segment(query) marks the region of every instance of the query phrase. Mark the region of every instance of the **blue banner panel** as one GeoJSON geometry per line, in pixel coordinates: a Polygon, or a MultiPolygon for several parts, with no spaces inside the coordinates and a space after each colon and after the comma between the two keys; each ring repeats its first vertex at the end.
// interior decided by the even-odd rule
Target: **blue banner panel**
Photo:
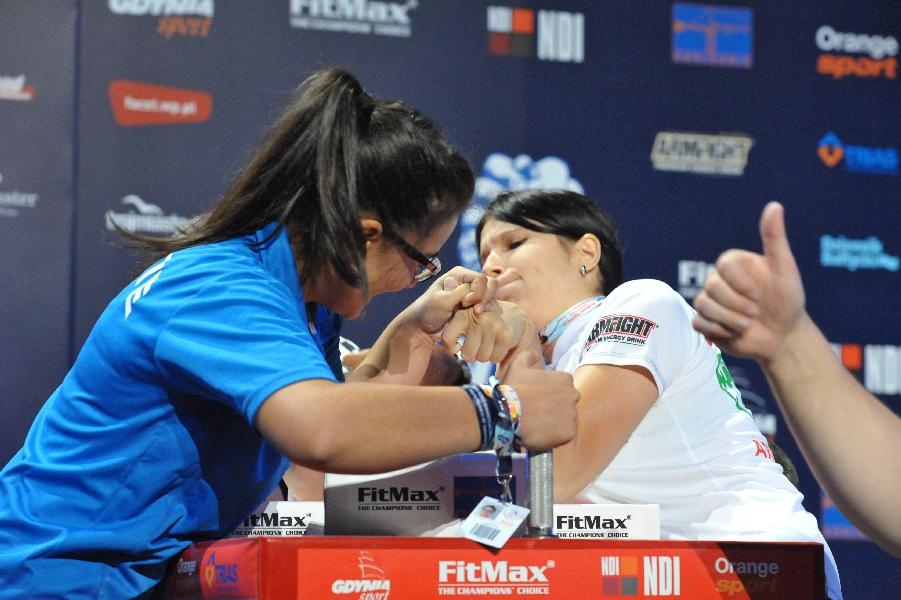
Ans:
{"type": "Polygon", "coordinates": [[[71,237],[73,201],[73,131],[76,6],[75,1],[17,0],[0,5],[0,189],[0,374],[4,415],[0,423],[0,465],[5,464],[21,445],[32,419],[64,374],[69,361],[71,259],[73,252],[71,237]]]}

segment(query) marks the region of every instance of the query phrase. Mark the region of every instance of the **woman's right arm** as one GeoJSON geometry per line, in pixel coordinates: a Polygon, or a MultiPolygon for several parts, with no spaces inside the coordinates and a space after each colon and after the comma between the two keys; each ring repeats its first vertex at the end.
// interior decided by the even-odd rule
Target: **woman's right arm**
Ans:
{"type": "MultiPolygon", "coordinates": [[[[476,450],[480,442],[479,425],[472,402],[466,391],[458,387],[429,387],[361,382],[338,384],[324,380],[307,380],[286,386],[266,399],[257,414],[255,424],[260,433],[291,461],[317,470],[340,473],[372,473],[389,471],[454,454],[476,450]]],[[[536,355],[524,353],[514,359],[505,382],[513,386],[522,401],[520,435],[526,448],[547,449],[566,443],[574,436],[576,425],[576,407],[579,397],[569,374],[545,371],[536,355]]]]}
{"type": "Polygon", "coordinates": [[[764,254],[732,249],[723,253],[707,279],[704,291],[696,298],[694,327],[729,353],[756,359],[763,369],[800,449],[821,485],[853,523],[886,550],[901,557],[901,521],[898,517],[901,494],[901,469],[883,466],[887,457],[896,457],[901,449],[901,419],[864,388],[838,360],[825,337],[805,311],[805,296],[800,274],[787,239],[782,206],[774,202],[767,205],[759,221],[764,254]]]}

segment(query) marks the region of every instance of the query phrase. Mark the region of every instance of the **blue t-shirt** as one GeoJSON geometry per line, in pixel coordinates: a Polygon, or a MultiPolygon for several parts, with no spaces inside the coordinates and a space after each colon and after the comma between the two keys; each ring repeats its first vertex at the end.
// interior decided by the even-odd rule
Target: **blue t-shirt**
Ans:
{"type": "Polygon", "coordinates": [[[107,305],[69,373],[38,414],[23,447],[0,473],[0,597],[135,598],[153,587],[163,577],[167,561],[192,542],[226,535],[260,504],[278,483],[289,463],[252,426],[262,402],[279,389],[296,381],[315,379],[337,380],[325,356],[330,347],[335,361],[340,318],[319,307],[314,317],[316,336],[311,334],[293,255],[284,230],[262,247],[255,248],[274,228],[270,226],[253,235],[175,252],[148,269],[107,305]]]}

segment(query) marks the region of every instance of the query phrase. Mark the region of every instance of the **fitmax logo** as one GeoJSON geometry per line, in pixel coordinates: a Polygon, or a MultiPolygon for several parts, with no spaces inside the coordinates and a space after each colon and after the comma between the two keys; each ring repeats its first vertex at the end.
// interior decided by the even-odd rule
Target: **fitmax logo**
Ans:
{"type": "Polygon", "coordinates": [[[270,514],[264,513],[258,514],[254,514],[243,521],[243,527],[307,527],[306,519],[313,516],[309,513],[301,517],[293,516],[280,516],[278,511],[270,514]]]}
{"type": "Polygon", "coordinates": [[[415,489],[411,489],[407,487],[397,487],[383,488],[367,487],[358,489],[358,502],[440,502],[439,493],[442,490],[415,489]]]}
{"type": "Polygon", "coordinates": [[[552,560],[544,565],[511,565],[506,561],[499,561],[495,563],[488,561],[481,561],[480,563],[460,561],[439,561],[439,583],[548,583],[546,571],[556,565],[552,560]]]}
{"type": "Polygon", "coordinates": [[[556,529],[604,529],[609,530],[622,529],[626,529],[628,517],[624,519],[614,518],[605,518],[595,515],[578,516],[568,515],[558,515],[556,521],[556,529]]]}

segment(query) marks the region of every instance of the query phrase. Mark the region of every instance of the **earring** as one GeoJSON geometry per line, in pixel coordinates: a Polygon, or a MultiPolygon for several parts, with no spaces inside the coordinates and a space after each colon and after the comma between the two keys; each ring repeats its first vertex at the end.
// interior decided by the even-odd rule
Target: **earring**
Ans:
{"type": "Polygon", "coordinates": [[[587,269],[585,265],[581,265],[579,268],[579,272],[582,278],[586,278],[588,270],[587,269]]]}

